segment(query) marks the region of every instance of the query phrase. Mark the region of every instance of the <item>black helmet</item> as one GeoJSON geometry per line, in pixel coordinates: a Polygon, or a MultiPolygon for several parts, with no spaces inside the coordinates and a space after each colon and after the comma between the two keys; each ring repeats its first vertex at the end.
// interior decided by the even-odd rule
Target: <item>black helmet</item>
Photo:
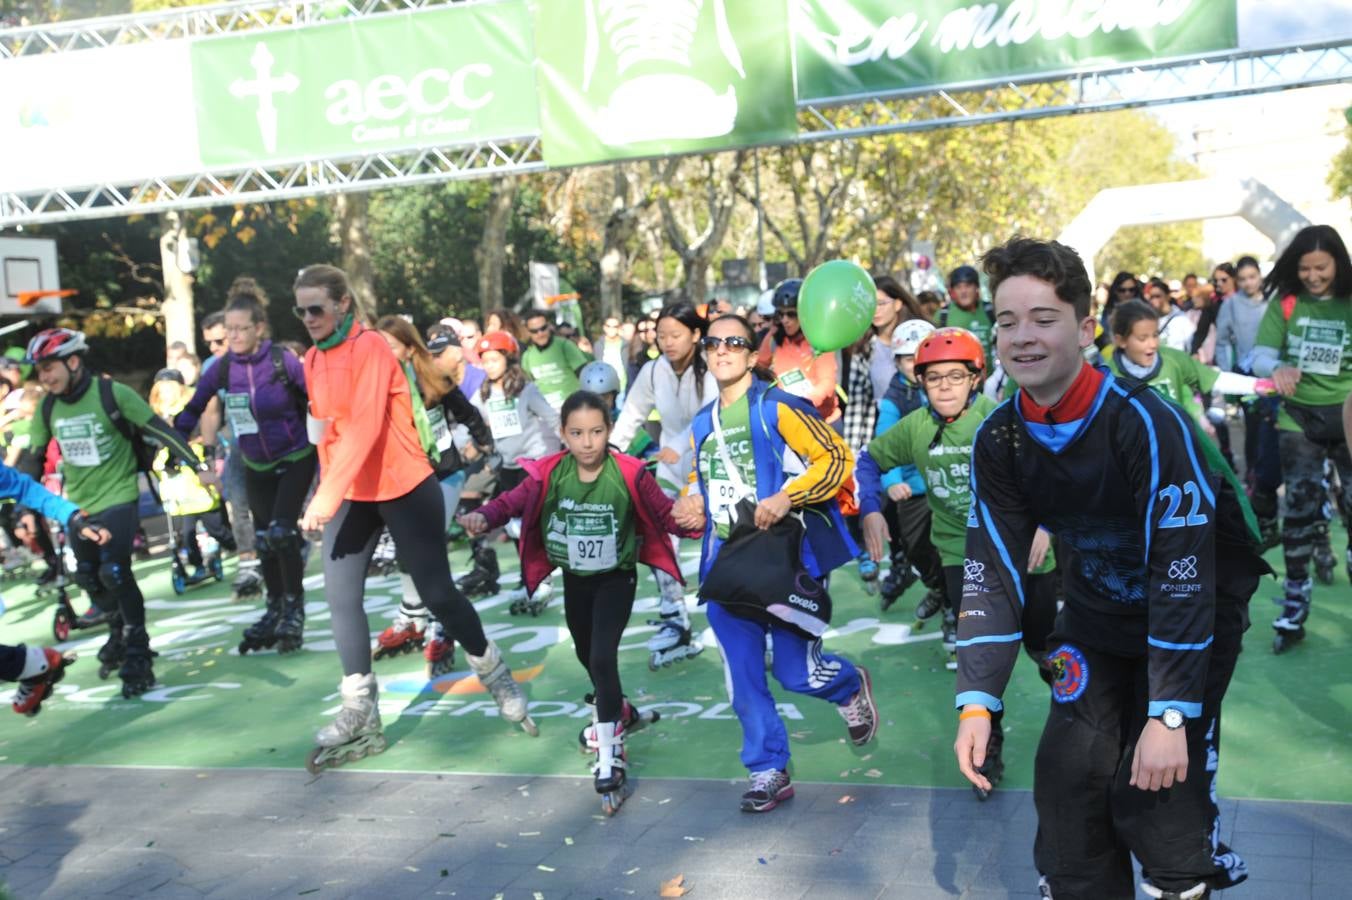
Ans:
{"type": "Polygon", "coordinates": [[[782,281],[775,287],[772,299],[772,305],[775,310],[792,309],[797,307],[799,293],[802,283],[802,279],[793,278],[782,281]]]}
{"type": "Polygon", "coordinates": [[[954,269],[951,273],[949,279],[950,288],[961,283],[980,284],[979,273],[975,267],[968,265],[963,265],[954,269]]]}
{"type": "Polygon", "coordinates": [[[154,384],[164,381],[173,381],[183,385],[187,383],[183,375],[179,370],[172,368],[163,368],[156,373],[153,379],[154,384]]]}

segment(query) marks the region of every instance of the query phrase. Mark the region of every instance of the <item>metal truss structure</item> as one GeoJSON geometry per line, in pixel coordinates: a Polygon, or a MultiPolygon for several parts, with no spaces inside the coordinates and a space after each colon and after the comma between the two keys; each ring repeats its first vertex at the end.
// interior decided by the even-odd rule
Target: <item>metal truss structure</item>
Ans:
{"type": "Polygon", "coordinates": [[[268,202],[346,191],[359,191],[546,170],[537,136],[528,136],[517,139],[479,142],[471,145],[400,152],[382,152],[356,158],[308,161],[275,167],[257,167],[231,172],[205,172],[182,178],[153,178],[128,185],[104,184],[80,189],[62,188],[28,194],[0,193],[0,229],[7,226],[161,212],[169,210],[268,202]]]}
{"type": "Polygon", "coordinates": [[[1167,61],[1038,76],[1020,81],[989,82],[891,94],[799,103],[800,141],[859,138],[887,134],[1088,112],[1152,106],[1327,85],[1352,80],[1352,39],[1325,43],[1230,52],[1167,61]]]}
{"type": "MultiPolygon", "coordinates": [[[[879,135],[1269,92],[1352,80],[1352,41],[1343,40],[1305,46],[1236,51],[1146,65],[1124,66],[1038,76],[1020,81],[984,82],[926,90],[799,103],[799,141],[854,139],[879,135]]],[[[264,202],[345,191],[358,191],[546,170],[538,135],[523,135],[516,139],[232,170],[206,171],[184,176],[0,194],[0,227],[211,206],[264,202]]],[[[244,0],[236,2],[0,31],[0,59],[135,43],[304,26],[330,20],[445,6],[464,0],[244,0]]]]}
{"type": "Polygon", "coordinates": [[[307,26],[337,19],[362,17],[382,13],[419,10],[451,5],[465,0],[292,0],[237,0],[232,2],[168,9],[143,13],[59,22],[0,31],[0,60],[31,55],[66,52],[139,43],[231,34],[240,32],[307,26]]]}

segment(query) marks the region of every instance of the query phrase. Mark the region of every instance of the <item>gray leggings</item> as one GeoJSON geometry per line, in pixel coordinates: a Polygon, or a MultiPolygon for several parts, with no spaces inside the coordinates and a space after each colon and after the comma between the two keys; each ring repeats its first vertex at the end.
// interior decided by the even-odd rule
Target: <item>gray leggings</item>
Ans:
{"type": "Polygon", "coordinates": [[[344,501],[323,534],[323,557],[326,597],[331,612],[333,632],[344,674],[365,674],[371,671],[371,634],[363,604],[366,573],[382,528],[388,528],[397,548],[400,564],[411,576],[423,602],[444,627],[447,634],[473,656],[484,656],[488,644],[477,612],[452,580],[443,534],[426,526],[428,522],[444,521],[443,493],[434,476],[430,475],[407,495],[388,501],[344,501]]]}

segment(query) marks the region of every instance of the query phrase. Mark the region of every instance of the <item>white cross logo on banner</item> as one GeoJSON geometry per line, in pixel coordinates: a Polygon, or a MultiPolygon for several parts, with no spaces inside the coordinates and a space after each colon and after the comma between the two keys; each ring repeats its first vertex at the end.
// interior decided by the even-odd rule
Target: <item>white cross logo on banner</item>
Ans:
{"type": "Polygon", "coordinates": [[[258,97],[256,116],[266,152],[275,152],[277,143],[278,113],[272,97],[278,93],[291,94],[299,88],[299,80],[295,74],[287,73],[276,77],[272,77],[272,68],[276,60],[264,43],[258,42],[250,58],[250,64],[255,74],[255,80],[237,79],[230,84],[229,91],[235,98],[258,97]]]}

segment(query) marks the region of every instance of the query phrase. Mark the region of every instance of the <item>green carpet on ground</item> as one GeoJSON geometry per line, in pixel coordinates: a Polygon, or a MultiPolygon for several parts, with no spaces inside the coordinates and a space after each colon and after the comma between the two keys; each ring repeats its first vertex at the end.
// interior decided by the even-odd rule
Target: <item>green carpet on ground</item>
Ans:
{"type": "MultiPolygon", "coordinates": [[[[11,718],[0,732],[0,763],[44,765],[98,764],[201,767],[301,767],[314,733],[336,710],[339,672],[317,567],[311,566],[306,647],[297,655],[236,654],[241,631],[261,613],[261,604],[231,603],[226,580],[173,595],[165,558],[136,566],[148,603],[159,688],[141,699],[122,701],[117,680],[99,681],[95,656],[105,631],[81,632],[65,646],[81,656],[37,719],[11,718]]],[[[510,616],[507,593],[477,603],[487,629],[523,682],[542,734],[534,739],[499,719],[490,699],[464,668],[429,685],[418,654],[377,662],[388,751],[356,766],[391,770],[586,775],[589,761],[577,753],[576,736],[588,714],[581,700],[588,687],[563,624],[560,594],[539,618],[510,616]]],[[[1281,658],[1271,653],[1271,597],[1281,591],[1277,581],[1263,583],[1252,602],[1252,627],[1226,704],[1220,792],[1232,797],[1352,802],[1352,780],[1328,776],[1352,763],[1352,685],[1346,675],[1347,649],[1352,640],[1347,574],[1340,565],[1335,586],[1317,586],[1309,637],[1281,658]]],[[[955,724],[952,674],[946,671],[936,622],[913,634],[911,613],[921,590],[917,585],[880,621],[876,598],[865,595],[852,569],[834,578],[835,624],[826,646],[870,667],[882,722],[877,741],[863,749],[850,747],[837,712],[821,701],[777,691],[792,739],[794,776],[805,781],[960,787],[951,747],[955,724]]],[[[651,673],[644,646],[656,608],[656,586],[644,573],[635,612],[621,649],[621,674],[630,697],[663,713],[660,724],[634,736],[628,746],[635,776],[742,778],[739,727],[727,702],[720,659],[702,610],[694,613],[695,630],[709,648],[696,659],[651,673]]],[[[1030,661],[1021,658],[1007,695],[1007,787],[1030,787],[1033,755],[1048,700],[1030,661]]],[[[36,598],[30,582],[5,583],[0,641],[51,643],[52,602],[36,598]]],[[[369,578],[366,601],[373,634],[385,628],[398,606],[398,576],[369,578]]],[[[469,568],[466,551],[451,554],[455,572],[469,568]]],[[[693,569],[695,544],[685,545],[682,564],[693,569]]],[[[498,544],[505,569],[509,567],[510,545],[498,544]]],[[[516,579],[504,573],[504,589],[516,579]]]]}

